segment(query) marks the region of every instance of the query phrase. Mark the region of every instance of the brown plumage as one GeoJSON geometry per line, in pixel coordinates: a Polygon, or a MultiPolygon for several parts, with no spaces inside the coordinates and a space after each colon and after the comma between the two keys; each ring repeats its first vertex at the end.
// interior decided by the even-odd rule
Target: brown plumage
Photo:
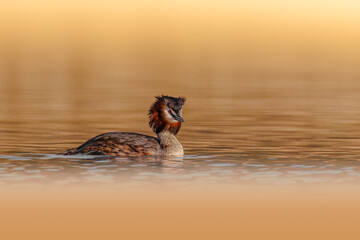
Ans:
{"type": "Polygon", "coordinates": [[[185,98],[181,97],[176,98],[164,95],[156,97],[156,101],[152,104],[149,110],[149,125],[157,135],[157,138],[150,136],[135,133],[121,132],[113,132],[102,134],[90,139],[78,147],[67,150],[60,155],[74,155],[78,154],[99,155],[124,156],[162,155],[172,155],[179,156],[183,155],[183,149],[180,143],[175,136],[181,128],[181,122],[184,122],[182,115],[182,108],[185,102],[185,98]]]}
{"type": "Polygon", "coordinates": [[[168,130],[176,135],[181,127],[181,121],[169,122],[167,118],[163,115],[167,112],[166,108],[171,108],[177,115],[181,116],[182,107],[186,99],[183,97],[175,98],[167,96],[162,95],[155,98],[158,100],[154,102],[150,108],[148,113],[149,117],[149,124],[151,129],[156,133],[163,132],[161,131],[168,130]]]}

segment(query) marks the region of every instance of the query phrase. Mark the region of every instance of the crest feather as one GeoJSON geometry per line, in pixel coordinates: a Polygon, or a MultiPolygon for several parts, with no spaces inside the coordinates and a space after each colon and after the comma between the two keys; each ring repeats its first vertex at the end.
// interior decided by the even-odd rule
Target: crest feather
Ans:
{"type": "Polygon", "coordinates": [[[171,132],[176,135],[180,129],[181,127],[181,122],[171,123],[169,123],[163,115],[164,107],[168,107],[172,109],[177,112],[179,112],[182,108],[186,100],[186,98],[184,97],[180,97],[176,98],[170,96],[162,95],[160,96],[155,96],[156,100],[151,106],[148,113],[149,119],[149,125],[155,133],[159,133],[165,130],[167,130],[171,132]]]}

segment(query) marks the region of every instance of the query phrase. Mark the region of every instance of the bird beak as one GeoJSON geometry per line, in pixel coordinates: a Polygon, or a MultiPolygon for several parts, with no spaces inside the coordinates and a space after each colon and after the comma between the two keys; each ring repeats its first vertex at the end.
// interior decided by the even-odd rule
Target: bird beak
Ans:
{"type": "Polygon", "coordinates": [[[176,120],[181,122],[185,122],[185,121],[182,116],[178,115],[177,115],[173,118],[176,120]]]}

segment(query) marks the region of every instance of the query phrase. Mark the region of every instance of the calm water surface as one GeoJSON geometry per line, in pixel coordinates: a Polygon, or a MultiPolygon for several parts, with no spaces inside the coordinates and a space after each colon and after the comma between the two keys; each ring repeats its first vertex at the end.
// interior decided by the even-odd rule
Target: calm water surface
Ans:
{"type": "Polygon", "coordinates": [[[0,184],[26,183],[93,184],[101,183],[124,184],[167,184],[188,186],[195,183],[256,184],[312,184],[323,183],[328,184],[345,183],[352,184],[360,182],[360,104],[360,83],[351,81],[343,82],[322,80],[312,81],[294,79],[290,81],[275,79],[242,79],[235,80],[205,80],[194,83],[190,81],[178,82],[174,81],[165,86],[162,81],[143,81],[134,79],[125,81],[86,81],[73,84],[70,80],[51,83],[46,82],[8,81],[0,87],[0,184]],[[87,139],[100,133],[111,131],[132,131],[151,135],[147,122],[147,110],[153,100],[153,96],[162,93],[187,96],[188,100],[184,109],[185,123],[178,136],[185,149],[185,156],[181,158],[162,158],[158,157],[136,158],[117,158],[82,156],[67,157],[55,155],[66,149],[80,144],[87,139]]]}

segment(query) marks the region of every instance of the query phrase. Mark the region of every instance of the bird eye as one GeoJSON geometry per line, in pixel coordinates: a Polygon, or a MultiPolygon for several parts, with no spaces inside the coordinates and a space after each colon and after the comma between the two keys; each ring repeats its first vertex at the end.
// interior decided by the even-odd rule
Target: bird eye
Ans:
{"type": "Polygon", "coordinates": [[[168,110],[168,113],[171,114],[172,113],[171,110],[168,110]]]}

